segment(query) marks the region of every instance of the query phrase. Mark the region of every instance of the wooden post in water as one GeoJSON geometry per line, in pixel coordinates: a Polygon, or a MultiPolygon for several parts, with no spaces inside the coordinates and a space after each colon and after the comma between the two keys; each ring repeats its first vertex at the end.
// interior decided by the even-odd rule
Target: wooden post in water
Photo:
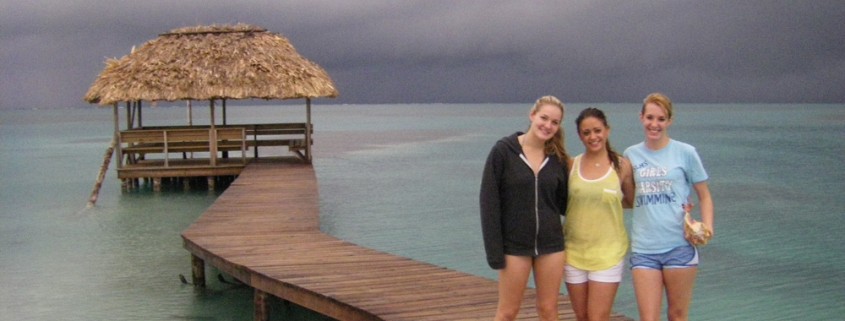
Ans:
{"type": "Polygon", "coordinates": [[[254,321],[269,321],[269,314],[268,295],[267,293],[258,289],[254,289],[254,321]]]}
{"type": "Polygon", "coordinates": [[[118,137],[114,136],[111,142],[110,146],[105,153],[103,162],[100,169],[97,180],[95,182],[91,195],[87,204],[87,208],[92,208],[95,204],[98,198],[99,191],[101,187],[111,159],[118,137]]]}
{"type": "Polygon", "coordinates": [[[206,287],[205,273],[205,269],[204,260],[203,260],[197,256],[192,254],[191,256],[192,272],[192,282],[194,286],[201,287],[206,287]]]}
{"type": "Polygon", "coordinates": [[[310,98],[306,98],[306,125],[305,140],[305,144],[306,158],[308,163],[312,163],[311,146],[311,130],[312,126],[311,117],[311,102],[310,98]]]}

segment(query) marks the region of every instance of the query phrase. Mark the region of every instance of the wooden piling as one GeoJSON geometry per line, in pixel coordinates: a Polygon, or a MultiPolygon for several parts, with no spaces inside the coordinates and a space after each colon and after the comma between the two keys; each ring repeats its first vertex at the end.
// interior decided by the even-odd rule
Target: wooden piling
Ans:
{"type": "Polygon", "coordinates": [[[258,289],[254,289],[254,321],[269,321],[269,307],[268,303],[269,297],[267,293],[258,289]]]}
{"type": "Polygon", "coordinates": [[[191,255],[192,273],[192,282],[194,286],[199,287],[206,287],[205,272],[205,267],[204,260],[199,257],[195,255],[191,255]]]}
{"type": "Polygon", "coordinates": [[[99,172],[98,177],[95,182],[91,195],[87,204],[87,207],[90,208],[94,206],[98,198],[99,191],[101,187],[103,182],[116,145],[117,143],[117,138],[113,136],[110,146],[107,150],[104,156],[104,159],[99,172]]]}

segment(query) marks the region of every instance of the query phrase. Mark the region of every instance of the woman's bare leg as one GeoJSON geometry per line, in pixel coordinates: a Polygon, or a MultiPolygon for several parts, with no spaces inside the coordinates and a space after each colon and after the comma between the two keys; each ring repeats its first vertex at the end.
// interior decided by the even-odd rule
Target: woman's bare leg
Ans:
{"type": "Polygon", "coordinates": [[[588,294],[587,305],[589,321],[605,321],[609,320],[612,308],[616,295],[618,289],[619,283],[611,283],[592,281],[588,281],[588,294]]]}
{"type": "Polygon", "coordinates": [[[531,270],[533,261],[531,257],[524,257],[505,255],[505,268],[499,270],[498,294],[498,304],[495,321],[510,321],[515,319],[518,313],[531,270]]]}
{"type": "Polygon", "coordinates": [[[663,290],[663,272],[659,270],[637,268],[632,270],[632,276],[637,303],[640,316],[640,321],[660,321],[663,290]]]}
{"type": "Polygon", "coordinates": [[[569,298],[576,316],[576,321],[588,321],[588,283],[583,283],[574,284],[570,283],[566,283],[569,298]]]}
{"type": "Polygon", "coordinates": [[[558,320],[558,298],[560,294],[560,288],[563,276],[565,260],[564,251],[540,256],[534,259],[534,278],[537,289],[537,307],[540,320],[547,321],[554,321],[558,320]]]}
{"type": "Polygon", "coordinates": [[[666,288],[668,307],[667,316],[670,321],[684,321],[688,320],[689,310],[693,294],[693,289],[697,273],[697,267],[692,267],[688,268],[679,268],[665,269],[663,272],[663,277],[666,288]]]}

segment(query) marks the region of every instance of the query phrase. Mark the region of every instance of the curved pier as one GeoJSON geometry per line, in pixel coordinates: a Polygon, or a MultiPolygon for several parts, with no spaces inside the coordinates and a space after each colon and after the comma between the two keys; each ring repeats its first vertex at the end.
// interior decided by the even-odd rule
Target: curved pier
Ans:
{"type": "MultiPolygon", "coordinates": [[[[234,182],[202,216],[182,233],[184,246],[192,255],[195,284],[204,284],[204,264],[209,264],[241,281],[255,290],[255,320],[268,320],[267,301],[271,295],[339,320],[491,320],[495,314],[497,298],[497,285],[495,281],[359,246],[320,232],[318,186],[314,170],[311,164],[254,161],[248,165],[234,182]]],[[[519,320],[536,320],[535,291],[527,289],[519,320]]],[[[575,320],[567,297],[560,295],[560,320],[575,320]]],[[[614,315],[612,320],[631,320],[621,315],[614,315]]]]}

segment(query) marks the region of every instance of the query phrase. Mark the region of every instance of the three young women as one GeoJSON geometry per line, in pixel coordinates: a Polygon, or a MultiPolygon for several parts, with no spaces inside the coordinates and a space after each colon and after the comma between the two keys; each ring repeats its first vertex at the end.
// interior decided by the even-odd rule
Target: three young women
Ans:
{"type": "Polygon", "coordinates": [[[703,225],[713,233],[713,203],[707,183],[708,176],[694,147],[669,138],[668,130],[672,123],[672,102],[663,94],[650,94],[644,101],[640,116],[645,138],[643,142],[627,148],[622,158],[617,155],[608,142],[610,130],[603,112],[593,107],[583,111],[576,121],[579,137],[586,148],[584,153],[570,160],[565,151],[561,129],[564,107],[560,101],[550,96],[539,98],[529,113],[530,126],[526,133],[518,132],[499,140],[488,155],[482,179],[480,200],[483,235],[488,264],[499,271],[499,299],[495,320],[511,320],[516,317],[529,276],[533,270],[537,287],[538,313],[542,320],[557,320],[557,300],[564,264],[566,268],[566,284],[578,320],[601,320],[608,319],[621,276],[628,240],[622,220],[621,207],[633,206],[630,263],[641,321],[660,320],[663,292],[667,295],[669,320],[687,320],[698,263],[698,251],[684,236],[684,216],[692,190],[696,192],[703,225]],[[559,216],[568,213],[565,230],[568,258],[564,256],[559,216]]]}

